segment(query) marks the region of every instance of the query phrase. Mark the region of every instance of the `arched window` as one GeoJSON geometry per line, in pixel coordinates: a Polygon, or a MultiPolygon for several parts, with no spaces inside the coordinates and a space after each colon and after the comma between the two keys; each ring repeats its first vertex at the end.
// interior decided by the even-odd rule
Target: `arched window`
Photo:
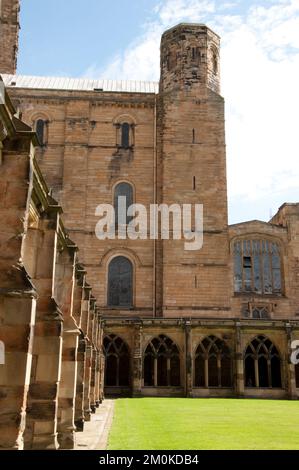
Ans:
{"type": "Polygon", "coordinates": [[[279,352],[275,346],[267,337],[260,335],[253,340],[248,346],[245,352],[244,362],[245,372],[245,387],[280,388],[281,386],[281,368],[279,352]]]}
{"type": "Polygon", "coordinates": [[[146,348],[144,358],[144,386],[153,386],[157,387],[162,386],[180,386],[180,362],[179,351],[175,343],[168,337],[164,335],[160,335],[157,337],[153,338],[146,348]]]}
{"type": "Polygon", "coordinates": [[[40,119],[36,120],[35,129],[40,145],[44,145],[45,143],[45,133],[46,123],[44,120],[40,119]]]}
{"type": "Polygon", "coordinates": [[[117,184],[114,190],[114,199],[115,219],[116,227],[120,224],[124,225],[130,223],[131,217],[127,215],[128,208],[133,204],[133,188],[130,184],[125,182],[120,182],[122,183],[117,184]],[[122,210],[119,212],[119,208],[122,210]]]}
{"type": "Polygon", "coordinates": [[[235,292],[254,292],[263,294],[282,293],[281,268],[281,264],[280,249],[278,244],[274,242],[266,240],[259,240],[254,239],[250,240],[239,240],[234,242],[234,278],[235,292]]]}
{"type": "Polygon", "coordinates": [[[125,122],[121,124],[121,147],[126,149],[130,147],[130,124],[127,122],[125,122]]]}
{"type": "Polygon", "coordinates": [[[129,350],[127,344],[119,337],[113,334],[112,334],[105,337],[103,341],[105,358],[105,386],[129,386],[130,368],[130,359],[129,350]]]}
{"type": "Polygon", "coordinates": [[[132,264],[130,260],[123,256],[119,256],[112,259],[109,265],[108,272],[108,306],[112,307],[127,308],[132,306],[133,302],[133,268],[132,264]]]}
{"type": "Polygon", "coordinates": [[[225,342],[214,336],[210,336],[205,338],[198,346],[195,354],[194,387],[232,387],[232,367],[231,354],[229,349],[225,342]]]}

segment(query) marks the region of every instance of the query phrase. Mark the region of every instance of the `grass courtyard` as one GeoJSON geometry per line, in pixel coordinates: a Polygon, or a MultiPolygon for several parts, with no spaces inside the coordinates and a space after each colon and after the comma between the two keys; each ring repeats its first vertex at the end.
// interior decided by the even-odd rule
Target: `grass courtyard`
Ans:
{"type": "Polygon", "coordinates": [[[175,398],[142,398],[138,399],[116,399],[114,418],[109,438],[108,450],[201,450],[240,449],[246,450],[261,449],[269,450],[286,449],[299,449],[299,401],[244,399],[197,399],[175,398]]]}

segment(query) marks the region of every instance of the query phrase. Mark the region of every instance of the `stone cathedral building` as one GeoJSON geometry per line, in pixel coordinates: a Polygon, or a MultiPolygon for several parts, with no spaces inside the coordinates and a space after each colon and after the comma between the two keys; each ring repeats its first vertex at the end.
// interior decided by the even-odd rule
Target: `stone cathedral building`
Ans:
{"type": "Polygon", "coordinates": [[[159,83],[24,76],[16,74],[16,56],[18,48],[19,0],[1,0],[0,71],[6,88],[5,103],[1,105],[0,211],[2,218],[0,237],[0,343],[5,352],[5,364],[0,365],[0,427],[10,429],[7,440],[0,435],[0,447],[51,448],[73,447],[75,430],[82,430],[84,422],[106,394],[120,396],[253,397],[299,399],[299,366],[291,362],[292,342],[299,339],[299,204],[285,203],[268,223],[254,220],[228,226],[224,101],[221,92],[220,37],[203,24],[180,24],[164,32],[161,39],[161,74],[159,83]],[[95,234],[97,205],[105,203],[115,205],[119,196],[126,196],[127,204],[203,204],[203,248],[196,251],[184,250],[184,239],[98,239],[95,234]]]}

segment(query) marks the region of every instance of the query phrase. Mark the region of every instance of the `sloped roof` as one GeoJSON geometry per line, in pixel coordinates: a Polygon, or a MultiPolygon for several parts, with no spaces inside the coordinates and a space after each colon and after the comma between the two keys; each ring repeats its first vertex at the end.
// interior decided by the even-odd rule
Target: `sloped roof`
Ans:
{"type": "Polygon", "coordinates": [[[78,78],[56,77],[31,76],[23,75],[17,75],[1,74],[6,87],[54,90],[89,91],[119,92],[140,93],[158,93],[158,82],[125,80],[114,80],[96,79],[78,78]]]}

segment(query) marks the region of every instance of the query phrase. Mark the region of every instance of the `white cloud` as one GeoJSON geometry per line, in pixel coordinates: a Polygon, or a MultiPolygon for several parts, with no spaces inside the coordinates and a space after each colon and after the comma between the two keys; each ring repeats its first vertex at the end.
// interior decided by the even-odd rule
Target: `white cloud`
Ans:
{"type": "Polygon", "coordinates": [[[150,80],[159,80],[159,46],[161,33],[166,29],[181,21],[205,22],[222,36],[221,70],[222,74],[222,92],[226,101],[228,180],[229,197],[233,204],[242,197],[243,205],[238,217],[241,221],[251,206],[260,204],[264,206],[264,217],[268,218],[272,195],[285,193],[292,194],[299,200],[298,188],[299,176],[298,112],[299,106],[298,84],[299,80],[299,0],[268,0],[262,5],[248,5],[246,1],[230,4],[210,0],[167,0],[157,4],[154,13],[155,19],[145,25],[144,34],[112,60],[104,69],[100,69],[95,65],[87,71],[89,75],[96,77],[150,80]],[[248,207],[244,209],[244,200],[248,207]]]}

